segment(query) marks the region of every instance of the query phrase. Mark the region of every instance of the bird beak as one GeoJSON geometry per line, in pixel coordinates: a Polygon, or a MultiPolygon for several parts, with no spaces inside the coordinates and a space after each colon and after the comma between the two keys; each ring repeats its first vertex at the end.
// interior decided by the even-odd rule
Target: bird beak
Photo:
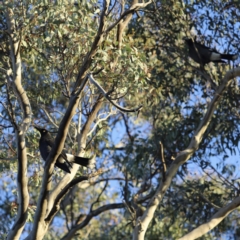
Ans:
{"type": "Polygon", "coordinates": [[[39,129],[36,125],[32,125],[34,128],[40,132],[40,127],[39,129]]]}

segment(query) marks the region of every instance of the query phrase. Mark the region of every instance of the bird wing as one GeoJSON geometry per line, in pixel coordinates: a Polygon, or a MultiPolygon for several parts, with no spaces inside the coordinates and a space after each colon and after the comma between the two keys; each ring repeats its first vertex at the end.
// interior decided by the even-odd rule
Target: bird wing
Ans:
{"type": "MultiPolygon", "coordinates": [[[[57,161],[60,165],[64,165],[64,160],[65,162],[68,166],[66,167],[72,168],[72,164],[68,161],[67,156],[64,150],[63,150],[59,156],[57,160],[57,161]]],[[[54,141],[52,137],[49,136],[45,141],[47,145],[48,154],[49,154],[51,150],[54,145],[54,141]]],[[[57,163],[56,165],[59,167],[57,163]]],[[[67,171],[64,169],[63,169],[63,170],[67,171]]]]}
{"type": "Polygon", "coordinates": [[[210,50],[213,50],[211,48],[199,43],[195,41],[194,44],[198,47],[210,50]]]}
{"type": "Polygon", "coordinates": [[[48,156],[51,151],[52,148],[54,144],[53,140],[50,138],[52,137],[47,135],[46,137],[41,137],[39,143],[39,150],[40,148],[41,155],[44,161],[45,159],[45,162],[48,156]]]}
{"type": "Polygon", "coordinates": [[[64,159],[66,164],[67,164],[69,168],[72,168],[72,163],[68,160],[66,152],[63,150],[58,159],[58,161],[61,161],[61,159],[64,159]]]}
{"type": "Polygon", "coordinates": [[[54,145],[53,139],[52,141],[50,140],[48,140],[46,141],[47,145],[48,152],[49,154],[51,150],[54,145]]]}
{"type": "Polygon", "coordinates": [[[54,141],[50,134],[49,133],[43,137],[41,141],[41,138],[40,141],[44,142],[49,146],[47,147],[51,149],[54,145],[54,141]]]}
{"type": "Polygon", "coordinates": [[[194,42],[194,44],[198,47],[203,49],[206,50],[211,51],[209,52],[220,54],[217,50],[213,49],[210,47],[208,47],[204,45],[197,42],[194,42]]]}

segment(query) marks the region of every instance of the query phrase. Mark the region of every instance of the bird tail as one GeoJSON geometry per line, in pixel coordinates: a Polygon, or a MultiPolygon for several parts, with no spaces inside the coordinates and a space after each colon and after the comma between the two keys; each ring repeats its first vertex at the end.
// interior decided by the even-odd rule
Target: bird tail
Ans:
{"type": "Polygon", "coordinates": [[[86,167],[90,167],[90,168],[94,166],[95,165],[95,161],[94,159],[81,157],[75,156],[75,157],[73,162],[82,166],[86,167]]]}
{"type": "Polygon", "coordinates": [[[221,54],[221,59],[232,60],[236,60],[238,56],[237,54],[221,54]]]}
{"type": "Polygon", "coordinates": [[[94,156],[93,158],[88,158],[76,156],[70,154],[66,154],[67,158],[67,160],[71,163],[75,163],[85,167],[94,168],[95,166],[95,160],[94,156]]]}

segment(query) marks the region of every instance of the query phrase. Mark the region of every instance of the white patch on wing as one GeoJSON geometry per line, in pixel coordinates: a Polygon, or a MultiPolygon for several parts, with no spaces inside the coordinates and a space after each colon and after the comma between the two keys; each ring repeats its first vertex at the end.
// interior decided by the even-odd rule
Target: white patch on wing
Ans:
{"type": "Polygon", "coordinates": [[[61,157],[59,157],[57,161],[60,163],[64,163],[65,161],[65,159],[61,157]]]}
{"type": "Polygon", "coordinates": [[[236,56],[235,54],[232,58],[232,60],[236,60],[238,57],[237,53],[236,56]]]}
{"type": "Polygon", "coordinates": [[[217,60],[221,60],[221,54],[212,52],[211,56],[210,57],[211,62],[212,61],[217,60]]]}
{"type": "Polygon", "coordinates": [[[66,155],[69,162],[73,162],[75,157],[74,155],[70,154],[67,153],[66,155]]]}

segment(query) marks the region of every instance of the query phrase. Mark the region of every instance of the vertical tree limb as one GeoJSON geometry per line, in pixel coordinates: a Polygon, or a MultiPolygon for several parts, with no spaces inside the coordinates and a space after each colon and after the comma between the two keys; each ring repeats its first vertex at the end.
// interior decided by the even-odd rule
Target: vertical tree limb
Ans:
{"type": "MultiPolygon", "coordinates": [[[[52,210],[54,201],[57,197],[60,192],[66,185],[73,178],[76,173],[78,166],[74,165],[71,174],[66,174],[61,181],[51,193],[51,178],[53,171],[54,165],[59,155],[62,151],[69,127],[71,120],[75,113],[80,101],[80,96],[86,84],[87,80],[87,73],[95,55],[99,47],[102,42],[104,36],[106,36],[108,32],[104,32],[105,25],[105,21],[109,5],[109,0],[104,0],[103,5],[102,12],[100,16],[100,22],[96,36],[92,44],[90,51],[86,54],[85,58],[76,78],[75,84],[72,91],[67,110],[60,124],[59,129],[57,136],[55,140],[55,144],[50,153],[46,162],[46,163],[41,190],[34,219],[34,222],[32,231],[27,238],[28,240],[33,239],[42,239],[48,229],[49,223],[46,219],[47,214],[52,210]]],[[[81,148],[78,155],[82,155],[84,153],[85,149],[87,134],[90,128],[89,124],[95,116],[94,115],[97,110],[93,110],[93,116],[88,117],[90,120],[85,125],[82,130],[80,142],[81,148]]],[[[101,105],[99,102],[99,110],[101,105]]],[[[129,13],[133,11],[132,9],[129,13]]]]}
{"type": "MultiPolygon", "coordinates": [[[[123,37],[124,30],[125,30],[129,23],[132,18],[134,11],[132,12],[126,16],[126,18],[121,20],[118,25],[117,31],[117,35],[118,49],[121,49],[122,45],[123,37]]],[[[131,7],[138,3],[138,0],[133,0],[131,6],[131,7]]],[[[121,7],[124,8],[124,6],[121,7]]]]}
{"type": "Polygon", "coordinates": [[[71,174],[67,174],[58,185],[50,196],[51,184],[51,177],[55,163],[64,146],[64,144],[70,124],[71,120],[75,113],[80,100],[80,95],[83,90],[85,86],[87,81],[86,74],[89,67],[92,61],[92,58],[96,52],[98,47],[101,42],[102,34],[104,25],[104,21],[107,9],[108,9],[109,1],[104,1],[104,5],[103,10],[101,15],[101,19],[99,29],[91,48],[90,52],[85,56],[84,62],[78,74],[73,92],[72,93],[67,110],[60,124],[58,133],[55,142],[55,144],[50,153],[46,162],[46,163],[40,195],[34,220],[33,230],[27,238],[28,239],[42,239],[46,232],[49,226],[49,222],[45,222],[45,218],[47,213],[52,210],[51,204],[55,198],[58,191],[64,187],[71,180],[75,174],[78,168],[77,166],[74,166],[71,174]]]}
{"type": "MultiPolygon", "coordinates": [[[[72,180],[76,173],[79,168],[79,166],[75,164],[72,169],[71,174],[66,174],[63,178],[49,195],[49,200],[47,210],[47,212],[46,214],[47,216],[54,206],[55,203],[54,202],[64,187],[72,180]]],[[[83,128],[81,135],[80,145],[82,149],[80,149],[78,155],[80,155],[84,152],[85,152],[86,141],[87,139],[87,134],[93,121],[95,120],[96,116],[102,105],[102,98],[100,98],[96,103],[93,108],[89,117],[83,128]]]]}
{"type": "Polygon", "coordinates": [[[86,74],[92,62],[93,56],[96,54],[98,47],[101,43],[103,39],[104,32],[105,22],[106,17],[110,1],[111,0],[104,0],[103,3],[103,9],[100,18],[98,31],[91,48],[89,52],[85,57],[82,65],[80,70],[79,71],[76,82],[74,88],[72,95],[73,94],[74,94],[83,80],[86,76],[86,74]]]}
{"type": "Polygon", "coordinates": [[[160,158],[163,165],[163,170],[162,171],[163,177],[163,181],[165,181],[167,169],[164,155],[164,151],[162,142],[161,141],[159,142],[160,148],[160,158]]]}
{"type": "MultiPolygon", "coordinates": [[[[17,141],[18,167],[17,179],[18,193],[18,202],[19,200],[17,217],[13,226],[7,237],[7,239],[11,240],[15,239],[19,239],[25,225],[27,218],[28,212],[29,197],[28,188],[27,165],[27,152],[26,148],[25,135],[31,121],[31,109],[29,100],[27,95],[22,85],[22,80],[21,73],[22,69],[21,65],[22,63],[20,55],[20,45],[21,43],[19,39],[20,38],[16,31],[15,26],[14,14],[12,10],[7,6],[10,2],[5,1],[7,11],[6,12],[6,17],[9,36],[9,40],[10,44],[9,48],[10,54],[10,60],[12,69],[7,72],[8,84],[10,84],[14,91],[19,101],[19,103],[23,112],[23,117],[22,117],[20,126],[18,126],[16,122],[13,124],[15,131],[17,141]]],[[[12,121],[15,121],[13,118],[12,121]]]]}
{"type": "MultiPolygon", "coordinates": [[[[65,114],[60,124],[58,133],[55,142],[55,144],[50,153],[46,162],[46,163],[40,195],[37,206],[37,210],[35,214],[34,223],[32,232],[27,239],[42,239],[46,232],[48,228],[49,223],[45,222],[46,214],[49,210],[48,209],[49,206],[51,186],[52,181],[51,180],[52,172],[53,174],[54,165],[59,155],[62,151],[64,146],[65,141],[71,121],[71,120],[74,115],[78,105],[80,99],[78,95],[73,95],[70,99],[69,105],[65,114]]],[[[67,174],[66,177],[69,181],[75,176],[71,174],[67,174]]],[[[86,78],[84,83],[82,81],[81,92],[86,84],[86,78]]],[[[66,181],[65,184],[66,186],[66,181]]]]}

